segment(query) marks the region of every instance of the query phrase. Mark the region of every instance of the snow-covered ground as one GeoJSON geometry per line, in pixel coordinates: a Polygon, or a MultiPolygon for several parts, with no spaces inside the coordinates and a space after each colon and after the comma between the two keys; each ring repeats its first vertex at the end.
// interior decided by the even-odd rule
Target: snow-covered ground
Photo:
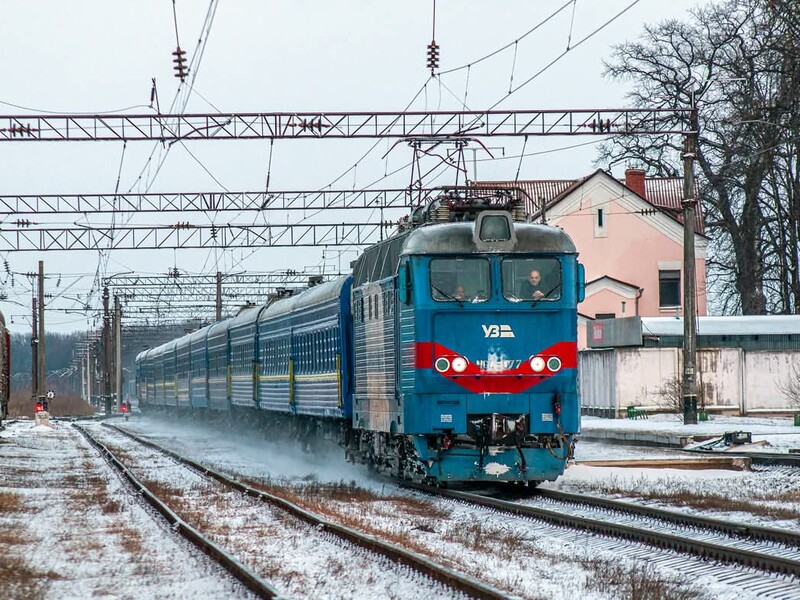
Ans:
{"type": "Polygon", "coordinates": [[[23,421],[12,424],[0,434],[0,502],[4,501],[0,513],[0,595],[3,599],[168,598],[206,599],[254,597],[223,570],[196,550],[181,537],[170,532],[164,521],[154,516],[142,503],[123,489],[124,485],[94,449],[67,423],[57,423],[52,427],[34,426],[33,422],[23,421]]]}
{"type": "MultiPolygon", "coordinates": [[[[647,561],[595,548],[591,535],[573,532],[557,538],[553,528],[497,517],[488,512],[440,500],[430,501],[430,514],[419,514],[416,504],[400,511],[392,499],[403,494],[390,482],[369,472],[365,467],[344,462],[341,449],[334,446],[323,452],[303,455],[293,443],[267,441],[258,436],[203,426],[180,425],[137,415],[121,425],[211,466],[258,480],[302,489],[304,485],[348,482],[372,495],[372,500],[352,504],[319,498],[335,516],[358,522],[377,533],[412,541],[416,549],[524,597],[573,598],[629,598],[620,583],[624,576],[601,578],[616,568],[646,573],[650,579],[672,580],[681,597],[736,598],[756,597],[709,579],[697,579],[668,568],[641,565],[647,561]]],[[[164,536],[162,524],[136,501],[119,492],[122,484],[83,440],[68,442],[76,433],[64,422],[47,431],[23,420],[0,432],[0,504],[7,494],[22,498],[24,510],[0,511],[0,531],[19,531],[13,544],[0,534],[0,555],[13,557],[32,570],[33,589],[46,598],[111,597],[247,597],[247,593],[176,537],[164,536]],[[136,531],[138,547],[125,540],[136,531]],[[36,506],[36,519],[31,519],[27,505],[36,506]]],[[[727,498],[739,497],[800,512],[800,481],[785,468],[744,471],[614,468],[572,465],[558,481],[545,485],[670,505],[664,498],[677,489],[727,498]]],[[[676,451],[580,441],[577,448],[578,460],[677,456],[676,451]]],[[[787,424],[758,418],[757,423],[739,421],[713,422],[695,426],[715,433],[759,426],[758,434],[771,443],[786,439],[787,424]]],[[[586,418],[583,429],[610,427],[680,431],[684,426],[676,420],[618,421],[586,418]]],[[[775,525],[775,521],[740,510],[721,515],[775,525]]],[[[271,553],[270,539],[262,537],[255,541],[271,553]]],[[[780,522],[797,528],[797,519],[783,518],[780,522]]],[[[11,593],[12,598],[37,597],[11,593]]]]}
{"type": "Polygon", "coordinates": [[[452,591],[408,568],[345,541],[323,529],[319,530],[277,508],[207,478],[158,451],[146,447],[117,432],[92,423],[87,429],[114,453],[125,457],[125,464],[139,479],[168,497],[170,506],[184,519],[280,591],[281,595],[292,598],[311,597],[320,599],[375,596],[417,599],[454,597],[452,591]]]}
{"type": "MultiPolygon", "coordinates": [[[[800,469],[789,467],[753,467],[749,470],[643,468],[635,466],[638,459],[667,458],[678,460],[695,457],[679,450],[580,440],[576,446],[576,461],[623,459],[630,460],[630,467],[601,467],[576,464],[568,468],[559,480],[543,485],[556,489],[606,495],[625,500],[643,501],[667,508],[674,508],[764,526],[800,529],[800,469]]],[[[679,415],[653,415],[645,420],[582,418],[583,432],[606,431],[667,434],[683,437],[721,436],[724,432],[747,431],[752,433],[753,444],[735,447],[736,451],[783,452],[800,447],[800,427],[794,427],[790,419],[712,416],[710,421],[686,426],[679,415]]]]}

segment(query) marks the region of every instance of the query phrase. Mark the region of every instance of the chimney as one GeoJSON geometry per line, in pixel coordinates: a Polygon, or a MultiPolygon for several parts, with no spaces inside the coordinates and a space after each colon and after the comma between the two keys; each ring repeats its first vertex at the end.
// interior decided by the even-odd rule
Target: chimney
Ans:
{"type": "Polygon", "coordinates": [[[647,198],[645,190],[645,171],[642,169],[628,168],[625,172],[625,185],[645,199],[647,198]]]}

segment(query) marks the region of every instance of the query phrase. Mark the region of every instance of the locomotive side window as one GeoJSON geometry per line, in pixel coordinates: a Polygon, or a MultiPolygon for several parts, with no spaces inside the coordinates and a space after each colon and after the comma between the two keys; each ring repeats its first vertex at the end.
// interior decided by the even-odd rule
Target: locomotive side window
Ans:
{"type": "Polygon", "coordinates": [[[490,264],[488,260],[483,258],[437,258],[430,261],[430,283],[431,297],[437,302],[480,302],[488,300],[490,293],[490,264]]]}
{"type": "Polygon", "coordinates": [[[504,299],[515,301],[554,301],[561,299],[561,264],[556,258],[504,258],[502,262],[502,283],[504,299]]]}

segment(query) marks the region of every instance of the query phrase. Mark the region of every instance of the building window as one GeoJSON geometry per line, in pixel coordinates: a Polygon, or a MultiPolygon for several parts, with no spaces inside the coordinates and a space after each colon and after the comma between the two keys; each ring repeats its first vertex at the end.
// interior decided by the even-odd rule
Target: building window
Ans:
{"type": "Polygon", "coordinates": [[[596,313],[595,318],[595,319],[599,320],[604,319],[614,319],[615,317],[615,313],[596,313]]]}
{"type": "Polygon", "coordinates": [[[595,218],[593,223],[594,238],[604,238],[608,236],[607,219],[607,215],[604,208],[595,207],[594,212],[595,218]]]}
{"type": "Polygon", "coordinates": [[[659,305],[661,308],[672,307],[677,307],[681,305],[681,295],[680,291],[681,281],[681,274],[679,270],[659,270],[659,305]]]}

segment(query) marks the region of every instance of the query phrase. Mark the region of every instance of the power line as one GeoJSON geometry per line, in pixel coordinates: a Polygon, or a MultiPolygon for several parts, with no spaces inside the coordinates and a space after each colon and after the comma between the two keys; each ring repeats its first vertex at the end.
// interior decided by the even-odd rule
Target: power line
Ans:
{"type": "Polygon", "coordinates": [[[504,46],[484,56],[470,62],[470,63],[446,70],[436,72],[437,77],[465,69],[469,69],[473,66],[478,64],[494,56],[515,45],[533,33],[560,13],[570,5],[575,0],[568,0],[563,5],[522,35],[504,46]]]}

